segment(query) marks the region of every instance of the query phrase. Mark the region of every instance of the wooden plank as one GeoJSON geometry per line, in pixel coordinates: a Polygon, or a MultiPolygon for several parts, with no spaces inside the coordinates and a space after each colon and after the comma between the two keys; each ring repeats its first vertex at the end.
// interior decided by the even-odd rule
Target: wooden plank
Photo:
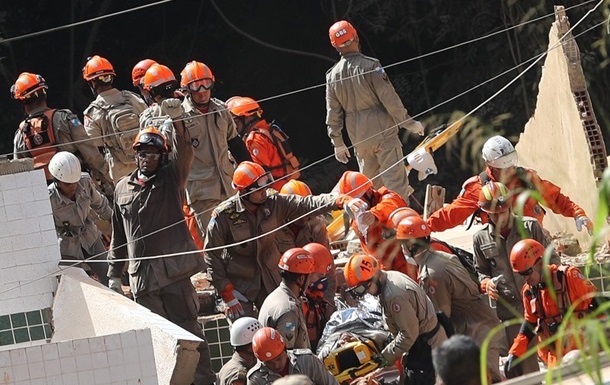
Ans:
{"type": "Polygon", "coordinates": [[[443,207],[444,202],[445,198],[445,189],[441,186],[431,185],[427,185],[426,190],[423,218],[427,219],[430,214],[443,207]]]}

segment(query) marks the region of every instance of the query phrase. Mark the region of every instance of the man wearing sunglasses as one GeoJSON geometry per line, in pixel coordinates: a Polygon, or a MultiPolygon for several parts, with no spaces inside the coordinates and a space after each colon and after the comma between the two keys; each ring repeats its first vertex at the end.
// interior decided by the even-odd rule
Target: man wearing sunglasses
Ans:
{"type": "Polygon", "coordinates": [[[510,262],[513,271],[524,278],[525,282],[522,288],[524,313],[524,321],[518,334],[512,343],[505,366],[506,375],[510,377],[517,366],[515,361],[526,353],[529,343],[533,340],[538,341],[538,355],[549,368],[558,364],[560,359],[570,351],[578,349],[582,346],[587,346],[580,332],[575,332],[566,327],[567,334],[554,343],[544,346],[543,342],[552,337],[571,320],[577,320],[586,316],[594,307],[591,307],[597,289],[593,283],[583,275],[577,267],[571,266],[560,266],[556,264],[546,264],[543,258],[546,251],[542,244],[532,239],[522,239],[511,249],[510,262]],[[563,316],[573,307],[573,312],[569,319],[563,316]]]}
{"type": "Polygon", "coordinates": [[[380,353],[372,358],[381,366],[393,365],[401,357],[406,376],[405,384],[430,385],[435,384],[435,377],[431,354],[431,349],[438,346],[448,338],[445,329],[438,320],[433,304],[424,291],[417,283],[404,274],[394,271],[381,271],[379,262],[371,255],[358,253],[351,256],[344,268],[344,275],[349,292],[357,297],[361,297],[368,293],[379,297],[379,301],[382,307],[384,319],[394,338],[380,353]]]}
{"type": "MultiPolygon", "coordinates": [[[[540,224],[535,218],[529,217],[520,218],[513,214],[511,206],[513,198],[506,186],[498,182],[489,182],[481,188],[478,200],[478,207],[489,216],[489,222],[485,227],[473,235],[474,264],[481,283],[481,291],[487,294],[491,300],[497,301],[496,313],[500,321],[512,320],[516,318],[515,314],[523,314],[523,304],[520,290],[524,282],[523,277],[513,272],[509,260],[510,251],[516,243],[522,239],[520,229],[522,228],[526,237],[535,239],[546,247],[549,242],[540,224]]],[[[538,371],[539,367],[535,357],[531,356],[520,364],[520,371],[519,375],[538,371]]],[[[509,347],[519,330],[519,325],[510,325],[505,328],[506,343],[509,347]]],[[[562,261],[553,249],[550,262],[559,265],[562,261]]]]}
{"type": "Polygon", "coordinates": [[[233,174],[233,187],[238,191],[236,195],[220,204],[213,212],[207,230],[205,248],[205,258],[208,274],[227,307],[228,318],[236,319],[244,315],[254,316],[268,294],[279,286],[281,279],[278,263],[282,254],[278,247],[278,228],[295,219],[340,208],[349,197],[332,193],[302,197],[297,195],[267,194],[267,189],[273,182],[272,176],[257,163],[247,161],[240,163],[233,174]]]}
{"type": "Polygon", "coordinates": [[[184,122],[191,135],[191,140],[195,154],[187,184],[187,202],[194,213],[202,239],[205,239],[205,232],[212,210],[224,200],[236,192],[231,186],[231,177],[235,168],[229,157],[229,152],[238,163],[251,158],[242,139],[238,135],[233,119],[225,107],[224,102],[212,97],[212,92],[215,82],[215,78],[211,70],[206,64],[195,61],[190,61],[181,72],[181,88],[185,95],[182,105],[187,116],[184,122]]]}
{"type": "MultiPolygon", "coordinates": [[[[205,264],[185,224],[182,208],[185,186],[193,156],[193,150],[188,131],[180,124],[176,124],[172,151],[161,132],[152,126],[139,132],[134,141],[137,169],[128,176],[121,179],[116,186],[112,222],[113,232],[108,259],[109,264],[108,275],[110,288],[120,292],[121,276],[126,263],[118,260],[129,259],[127,270],[133,295],[136,302],[204,340],[198,347],[199,359],[194,384],[214,384],[215,375],[211,368],[209,348],[197,319],[199,306],[194,288],[190,280],[191,276],[205,269],[205,264]],[[163,256],[147,259],[138,259],[142,257],[163,256]]],[[[177,117],[182,109],[179,102],[169,114],[177,117]]]]}

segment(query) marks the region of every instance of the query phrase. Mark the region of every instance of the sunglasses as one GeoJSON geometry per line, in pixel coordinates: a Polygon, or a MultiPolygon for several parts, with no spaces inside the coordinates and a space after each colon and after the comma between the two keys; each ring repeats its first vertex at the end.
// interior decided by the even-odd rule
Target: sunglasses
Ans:
{"type": "Polygon", "coordinates": [[[214,81],[210,78],[206,78],[204,79],[199,80],[189,83],[187,86],[188,89],[193,92],[198,92],[210,90],[214,85],[214,81]]]}
{"type": "Polygon", "coordinates": [[[347,290],[347,292],[357,297],[363,297],[367,292],[371,284],[371,280],[364,282],[347,290]]]}
{"type": "Polygon", "coordinates": [[[518,274],[525,277],[530,276],[533,272],[533,267],[531,267],[527,269],[528,270],[518,272],[518,274]]]}
{"type": "Polygon", "coordinates": [[[139,159],[157,160],[159,159],[161,155],[160,153],[146,152],[137,152],[137,155],[139,159]]]}

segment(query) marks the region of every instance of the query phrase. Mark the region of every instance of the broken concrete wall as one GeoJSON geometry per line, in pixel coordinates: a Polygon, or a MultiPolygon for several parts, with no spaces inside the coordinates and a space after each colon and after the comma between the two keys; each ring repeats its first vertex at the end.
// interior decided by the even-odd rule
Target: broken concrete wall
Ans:
{"type": "MultiPolygon", "coordinates": [[[[589,100],[577,45],[571,34],[565,36],[563,43],[558,40],[570,29],[567,19],[561,9],[555,13],[557,18],[549,33],[549,51],[544,63],[535,113],[526,125],[516,147],[519,155],[519,164],[536,170],[540,176],[560,186],[563,194],[568,196],[585,210],[592,219],[597,208],[597,190],[596,179],[607,165],[605,146],[589,100]]],[[[585,231],[577,233],[574,219],[561,216],[548,211],[543,226],[553,234],[560,232],[574,233],[583,247],[590,245],[590,238],[585,231]]]]}

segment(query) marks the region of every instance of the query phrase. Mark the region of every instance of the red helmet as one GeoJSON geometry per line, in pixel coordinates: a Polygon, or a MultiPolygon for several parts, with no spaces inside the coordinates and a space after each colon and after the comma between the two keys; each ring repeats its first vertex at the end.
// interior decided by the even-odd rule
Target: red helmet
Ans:
{"type": "Polygon", "coordinates": [[[345,194],[350,196],[353,198],[360,198],[365,192],[373,187],[372,181],[362,173],[353,171],[346,171],[341,177],[338,183],[339,191],[341,194],[345,194]]]}
{"type": "Polygon", "coordinates": [[[300,274],[310,274],[314,272],[315,268],[315,262],[310,252],[302,248],[292,248],[284,252],[278,264],[280,270],[300,274]]]}
{"type": "Polygon", "coordinates": [[[510,260],[511,266],[514,272],[524,272],[533,266],[539,259],[543,257],[545,250],[544,246],[537,241],[532,239],[523,239],[516,243],[513,247],[510,254],[510,260]]]}
{"type": "Polygon", "coordinates": [[[312,242],[303,246],[303,249],[309,252],[312,256],[314,260],[315,264],[315,268],[314,273],[322,274],[326,275],[331,270],[334,263],[334,260],[329,249],[325,246],[319,243],[312,242]]]}
{"type": "Polygon", "coordinates": [[[377,259],[370,255],[362,253],[356,253],[350,257],[344,268],[344,275],[347,286],[351,289],[363,283],[371,280],[380,269],[380,265],[377,259]]]}
{"type": "Polygon", "coordinates": [[[312,195],[310,188],[303,182],[298,180],[292,179],[282,186],[280,190],[280,194],[291,195],[298,195],[304,197],[312,195]]]}
{"type": "Polygon", "coordinates": [[[357,38],[357,31],[348,21],[342,20],[333,24],[329,29],[329,34],[331,45],[336,48],[348,46],[353,40],[357,38]]]}
{"type": "Polygon", "coordinates": [[[106,83],[110,82],[114,76],[116,76],[114,69],[111,63],[106,59],[100,56],[96,55],[88,58],[86,63],[82,70],[84,80],[89,81],[102,77],[99,79],[106,83]]]}
{"type": "Polygon", "coordinates": [[[145,129],[140,131],[139,131],[134,140],[133,149],[136,150],[143,145],[148,145],[156,147],[160,149],[163,153],[167,153],[169,150],[165,136],[158,130],[154,127],[149,127],[145,129]]]}
{"type": "Polygon", "coordinates": [[[229,110],[234,116],[247,117],[256,115],[261,118],[263,111],[257,101],[249,97],[239,97],[232,101],[229,110]]]}
{"type": "MultiPolygon", "coordinates": [[[[232,185],[234,189],[238,190],[242,190],[246,189],[251,186],[260,179],[267,173],[262,166],[256,163],[249,161],[242,161],[237,167],[234,172],[232,180],[232,185]]],[[[257,187],[263,187],[264,185],[257,187]]]]}
{"type": "Polygon", "coordinates": [[[214,86],[215,78],[210,68],[203,63],[195,61],[190,61],[181,72],[181,79],[180,86],[194,92],[200,92],[205,90],[209,90],[214,86]]]}
{"type": "Polygon", "coordinates": [[[479,208],[485,212],[493,214],[503,212],[511,205],[511,201],[509,191],[504,184],[497,182],[489,182],[483,185],[479,194],[479,199],[478,204],[479,208]]]}
{"type": "Polygon", "coordinates": [[[143,88],[149,92],[159,87],[163,87],[169,84],[177,82],[175,77],[172,71],[167,66],[160,64],[156,63],[151,65],[142,78],[142,82],[143,88]]]}
{"type": "Polygon", "coordinates": [[[42,94],[46,94],[48,87],[44,78],[40,75],[31,73],[23,72],[19,76],[15,83],[10,90],[12,98],[20,100],[24,100],[32,96],[38,95],[37,91],[41,90],[42,94]]]}
{"type": "Polygon", "coordinates": [[[402,219],[409,217],[416,216],[420,216],[414,209],[407,207],[400,207],[391,212],[386,223],[386,227],[393,229],[397,229],[398,225],[402,219]]]}
{"type": "Polygon", "coordinates": [[[402,240],[423,238],[431,235],[431,231],[426,222],[418,215],[405,218],[400,221],[397,227],[396,239],[402,240]]]}
{"type": "Polygon", "coordinates": [[[150,59],[145,59],[140,61],[133,67],[132,72],[132,81],[134,86],[137,87],[140,85],[141,81],[144,76],[146,72],[152,65],[158,63],[154,60],[150,59]]]}
{"type": "Polygon", "coordinates": [[[273,360],[279,356],[284,351],[286,347],[285,343],[280,333],[276,330],[270,327],[263,327],[255,333],[252,339],[252,347],[255,357],[262,362],[268,362],[273,360]]]}

